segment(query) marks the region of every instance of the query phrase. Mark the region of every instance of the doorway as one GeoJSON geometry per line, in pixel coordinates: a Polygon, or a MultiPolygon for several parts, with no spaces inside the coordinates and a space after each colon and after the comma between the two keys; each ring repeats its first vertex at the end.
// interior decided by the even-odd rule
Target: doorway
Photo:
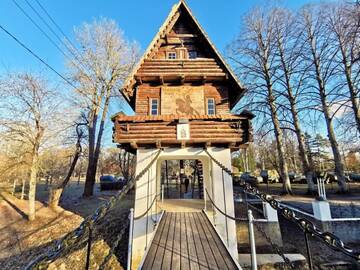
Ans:
{"type": "Polygon", "coordinates": [[[162,161],[161,166],[161,184],[164,189],[164,199],[203,199],[204,186],[203,163],[199,160],[166,160],[162,161]]]}

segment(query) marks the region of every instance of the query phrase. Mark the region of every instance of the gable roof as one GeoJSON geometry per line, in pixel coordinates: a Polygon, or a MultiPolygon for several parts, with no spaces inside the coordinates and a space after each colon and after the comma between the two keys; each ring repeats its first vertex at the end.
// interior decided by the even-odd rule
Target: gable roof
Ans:
{"type": "MultiPolygon", "coordinates": [[[[206,41],[213,52],[222,66],[227,71],[229,75],[229,79],[234,87],[238,89],[232,89],[237,90],[238,94],[236,99],[233,103],[233,107],[240,99],[244,93],[245,89],[224,59],[209,38],[207,34],[201,26],[189,8],[184,0],[180,0],[179,2],[172,7],[171,11],[165,21],[160,28],[158,32],[153,39],[147,48],[145,52],[137,64],[129,75],[125,81],[121,90],[122,93],[127,100],[130,101],[133,94],[133,87],[136,81],[135,76],[137,72],[141,67],[144,62],[149,58],[154,49],[157,49],[157,45],[161,38],[167,34],[169,30],[168,31],[168,27],[182,7],[188,14],[195,24],[199,31],[203,36],[205,41],[206,41]]],[[[173,25],[174,25],[178,18],[177,17],[173,25]]]]}

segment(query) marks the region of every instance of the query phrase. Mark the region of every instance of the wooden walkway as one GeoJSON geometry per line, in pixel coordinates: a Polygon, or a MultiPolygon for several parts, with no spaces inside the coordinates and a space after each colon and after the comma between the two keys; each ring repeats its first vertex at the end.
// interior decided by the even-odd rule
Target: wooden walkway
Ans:
{"type": "Polygon", "coordinates": [[[178,269],[185,270],[189,269],[193,270],[202,269],[239,269],[236,265],[214,229],[203,212],[195,212],[179,213],[165,212],[160,223],[144,262],[142,269],[178,269]]]}

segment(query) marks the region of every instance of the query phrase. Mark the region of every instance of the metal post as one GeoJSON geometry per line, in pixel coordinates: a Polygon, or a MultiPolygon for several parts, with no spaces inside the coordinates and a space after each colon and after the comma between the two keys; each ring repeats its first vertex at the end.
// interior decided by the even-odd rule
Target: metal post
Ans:
{"type": "Polygon", "coordinates": [[[21,196],[20,199],[23,200],[24,199],[25,191],[25,187],[26,181],[23,177],[22,184],[21,196]]]}
{"type": "Polygon", "coordinates": [[[251,269],[253,270],[257,270],[257,266],[256,249],[255,239],[253,223],[254,221],[253,217],[252,212],[251,210],[248,210],[249,229],[249,236],[251,251],[251,269]]]}
{"type": "Polygon", "coordinates": [[[204,195],[204,211],[207,211],[207,196],[206,198],[207,195],[205,190],[204,195]]]}
{"type": "Polygon", "coordinates": [[[163,204],[164,202],[164,184],[162,184],[161,189],[161,200],[163,204]]]}
{"type": "Polygon", "coordinates": [[[13,197],[16,191],[17,179],[15,179],[13,183],[13,188],[12,193],[13,197]]]}
{"type": "Polygon", "coordinates": [[[312,258],[311,253],[310,247],[309,244],[308,234],[305,230],[304,234],[305,236],[305,241],[307,253],[308,260],[309,270],[313,270],[312,258]]]}
{"type": "Polygon", "coordinates": [[[324,200],[327,200],[326,193],[325,179],[323,182],[323,194],[324,200]]]}
{"type": "Polygon", "coordinates": [[[132,208],[131,207],[129,216],[130,222],[129,221],[130,226],[129,229],[129,234],[128,251],[127,266],[127,270],[130,270],[131,268],[132,251],[133,233],[134,215],[134,209],[132,208]]]}
{"type": "Polygon", "coordinates": [[[92,228],[89,228],[89,235],[88,240],[87,251],[86,264],[85,269],[88,270],[90,269],[90,255],[91,251],[92,237],[92,228]]]}

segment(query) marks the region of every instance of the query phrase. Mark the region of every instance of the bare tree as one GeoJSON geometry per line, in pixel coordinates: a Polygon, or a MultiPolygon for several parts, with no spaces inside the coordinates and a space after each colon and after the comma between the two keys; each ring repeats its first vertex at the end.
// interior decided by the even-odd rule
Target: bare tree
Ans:
{"type": "Polygon", "coordinates": [[[136,157],[132,154],[131,153],[124,150],[121,150],[119,154],[119,163],[120,171],[123,176],[126,180],[127,181],[131,181],[133,178],[135,173],[136,157]]]}
{"type": "Polygon", "coordinates": [[[338,59],[334,58],[340,63],[339,68],[341,73],[344,74],[345,80],[349,91],[351,106],[354,116],[356,125],[359,133],[360,133],[360,105],[359,101],[360,95],[359,83],[360,77],[360,50],[359,46],[360,40],[360,7],[353,4],[345,3],[334,4],[331,8],[328,14],[326,24],[329,29],[329,33],[331,33],[333,37],[332,44],[339,48],[338,59]]]}
{"type": "Polygon", "coordinates": [[[306,47],[303,51],[303,59],[305,63],[311,63],[311,68],[310,73],[313,77],[315,83],[314,88],[317,90],[314,93],[313,99],[318,101],[320,108],[315,105],[314,109],[322,111],[326,124],[327,132],[335,162],[335,172],[338,178],[340,192],[346,192],[348,188],[345,182],[344,167],[338,145],[334,129],[333,122],[336,112],[332,113],[332,105],[338,105],[341,100],[339,100],[339,89],[334,81],[336,68],[334,60],[339,48],[331,46],[331,36],[325,26],[326,17],[328,14],[324,11],[328,10],[323,6],[318,6],[312,5],[303,8],[299,15],[299,22],[304,31],[302,31],[304,39],[306,42],[306,47]]]}
{"type": "Polygon", "coordinates": [[[248,88],[248,93],[247,97],[244,101],[252,110],[263,116],[265,126],[269,121],[272,125],[271,130],[273,130],[277,147],[280,175],[283,182],[283,191],[286,193],[291,193],[291,186],[288,174],[288,168],[285,154],[283,133],[278,111],[282,109],[280,105],[282,103],[274,88],[276,81],[276,73],[277,67],[275,66],[276,48],[274,44],[274,18],[271,13],[267,13],[257,9],[246,16],[243,31],[239,34],[239,38],[235,40],[231,47],[231,58],[234,62],[240,75],[247,84],[248,88]]]}
{"type": "Polygon", "coordinates": [[[300,39],[299,29],[296,25],[296,18],[290,11],[283,9],[277,8],[268,12],[274,17],[274,40],[278,57],[277,56],[278,66],[278,77],[277,84],[281,95],[283,95],[288,101],[289,105],[288,109],[291,116],[289,120],[297,139],[298,148],[304,174],[306,175],[308,186],[308,193],[314,193],[315,189],[313,181],[313,173],[306,153],[304,137],[301,126],[299,110],[298,108],[302,106],[302,98],[306,93],[306,86],[305,88],[308,70],[307,68],[301,68],[301,52],[303,49],[304,42],[300,39]]]}
{"type": "Polygon", "coordinates": [[[60,102],[54,90],[50,89],[45,80],[38,76],[27,73],[21,73],[17,74],[11,74],[1,79],[0,95],[1,97],[0,102],[1,114],[0,123],[2,130],[3,141],[16,142],[20,147],[18,148],[20,152],[14,154],[19,157],[23,157],[22,161],[26,162],[29,169],[29,207],[28,220],[35,220],[35,198],[37,178],[39,169],[39,159],[40,149],[45,142],[55,134],[52,131],[60,114],[58,110],[60,102]]]}
{"type": "Polygon", "coordinates": [[[78,86],[77,93],[80,98],[80,105],[87,114],[88,128],[88,162],[84,192],[83,196],[91,196],[93,192],[102,139],[108,115],[109,105],[113,97],[117,96],[122,83],[136,61],[138,52],[137,45],[126,40],[122,32],[118,27],[115,21],[103,18],[89,23],[85,23],[74,31],[79,45],[74,54],[78,56],[74,60],[69,62],[69,68],[75,82],[78,86]],[[81,59],[81,69],[76,63],[77,59],[81,59]]]}

